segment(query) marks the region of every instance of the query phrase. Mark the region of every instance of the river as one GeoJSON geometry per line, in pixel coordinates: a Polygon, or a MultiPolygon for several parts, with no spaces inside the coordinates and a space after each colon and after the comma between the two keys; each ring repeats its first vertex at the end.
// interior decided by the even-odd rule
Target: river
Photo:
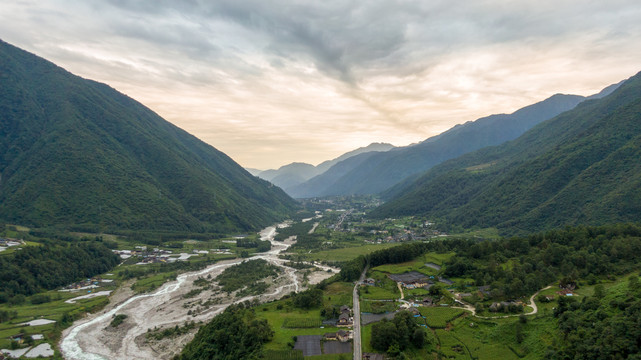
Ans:
{"type": "MultiPolygon", "coordinates": [[[[64,331],[60,343],[60,348],[65,359],[72,360],[137,359],[148,359],[171,358],[184,344],[173,344],[172,351],[155,349],[141,340],[149,329],[180,325],[187,321],[201,321],[206,322],[224,310],[230,304],[259,298],[262,302],[278,298],[292,291],[298,291],[302,288],[297,270],[284,265],[285,261],[277,256],[291,246],[292,240],[284,242],[275,242],[276,226],[266,228],[260,232],[261,240],[269,240],[272,244],[272,250],[258,254],[248,259],[236,259],[217,263],[199,271],[184,273],[178,276],[176,280],[166,283],[154,292],[133,296],[114,306],[109,306],[104,310],[96,314],[92,314],[76,322],[69,328],[64,331]],[[279,267],[284,270],[268,293],[240,298],[226,298],[219,304],[213,305],[202,311],[196,316],[188,315],[188,308],[183,305],[195,299],[186,299],[182,296],[194,288],[193,280],[210,275],[213,279],[226,268],[250,259],[263,259],[279,267]],[[128,316],[124,323],[114,330],[108,326],[115,314],[124,314],[128,316]]],[[[316,265],[325,272],[318,273],[321,278],[328,277],[339,269],[316,265]]],[[[183,343],[190,339],[183,339],[183,343]]]]}

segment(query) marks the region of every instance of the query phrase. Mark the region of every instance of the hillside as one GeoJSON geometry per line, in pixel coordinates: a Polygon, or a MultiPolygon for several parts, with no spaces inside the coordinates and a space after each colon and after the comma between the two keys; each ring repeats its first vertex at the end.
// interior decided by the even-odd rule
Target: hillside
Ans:
{"type": "Polygon", "coordinates": [[[281,190],[251,175],[226,155],[166,121],[141,104],[104,84],[80,78],[43,59],[0,41],[0,217],[0,221],[40,227],[55,226],[92,230],[97,228],[158,229],[222,232],[255,229],[282,218],[294,208],[295,203],[281,190]]]}
{"type": "MultiPolygon", "coordinates": [[[[586,98],[581,96],[557,94],[545,100],[521,109],[511,114],[503,114],[493,115],[458,125],[443,133],[415,145],[398,148],[373,156],[366,160],[355,164],[343,164],[341,171],[331,174],[332,168],[325,173],[326,179],[310,179],[314,184],[302,184],[290,193],[293,197],[307,197],[358,194],[374,194],[382,192],[407,178],[421,173],[442,162],[486,146],[497,145],[516,138],[537,124],[573,108],[586,98]]],[[[594,97],[604,96],[613,90],[618,85],[613,85],[594,97]]]]}
{"type": "Polygon", "coordinates": [[[467,227],[499,227],[505,234],[542,230],[564,225],[583,224],[599,225],[615,222],[637,221],[641,219],[641,144],[641,73],[622,84],[610,95],[602,99],[586,101],[575,108],[535,127],[517,139],[497,147],[489,147],[444,163],[434,168],[405,189],[402,193],[375,211],[372,215],[380,217],[421,214],[444,219],[449,223],[467,227]]]}
{"type": "Polygon", "coordinates": [[[385,143],[373,143],[367,146],[359,148],[346,153],[334,159],[325,161],[316,166],[310,164],[297,162],[285,165],[276,170],[272,169],[255,173],[255,175],[265,180],[269,181],[285,190],[290,195],[297,193],[295,187],[305,182],[313,177],[321,175],[333,166],[338,163],[361,154],[373,152],[385,152],[395,147],[393,145],[385,143]]]}

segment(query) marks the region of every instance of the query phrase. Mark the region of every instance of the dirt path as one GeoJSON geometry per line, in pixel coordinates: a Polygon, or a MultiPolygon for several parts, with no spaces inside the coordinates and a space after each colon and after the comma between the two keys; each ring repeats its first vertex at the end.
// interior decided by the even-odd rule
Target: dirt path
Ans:
{"type": "MultiPolygon", "coordinates": [[[[463,306],[457,306],[451,307],[470,311],[472,315],[482,319],[493,319],[506,318],[519,316],[522,314],[514,314],[499,316],[478,316],[476,313],[476,309],[472,305],[462,302],[458,302],[463,306]]],[[[551,285],[546,287],[539,290],[531,296],[529,302],[528,306],[532,307],[533,311],[522,315],[529,316],[534,315],[538,313],[538,308],[534,300],[539,293],[552,287],[551,285]]]]}
{"type": "Polygon", "coordinates": [[[402,289],[401,283],[399,282],[397,282],[397,286],[399,290],[401,295],[400,300],[404,300],[404,293],[402,289]]]}
{"type": "Polygon", "coordinates": [[[313,234],[316,229],[320,223],[319,222],[315,222],[317,223],[314,223],[312,229],[309,230],[308,234],[313,234]]]}

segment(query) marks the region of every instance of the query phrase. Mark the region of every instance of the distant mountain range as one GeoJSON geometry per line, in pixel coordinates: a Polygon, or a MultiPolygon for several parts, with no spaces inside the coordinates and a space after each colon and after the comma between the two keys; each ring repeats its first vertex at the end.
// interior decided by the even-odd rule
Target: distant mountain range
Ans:
{"type": "Polygon", "coordinates": [[[362,147],[344,154],[332,160],[328,160],[316,166],[310,164],[297,162],[283,166],[276,170],[268,170],[262,171],[254,169],[247,169],[250,173],[263,179],[269,181],[285,190],[287,192],[292,188],[326,171],[336,164],[342,161],[360,154],[372,152],[385,152],[395,147],[393,145],[385,143],[373,143],[365,147],[362,147]]]}
{"type": "Polygon", "coordinates": [[[545,100],[521,109],[511,114],[493,115],[458,125],[443,133],[411,146],[395,148],[390,151],[353,156],[335,165],[326,171],[298,185],[285,188],[287,193],[296,198],[359,194],[374,194],[382,192],[401,182],[412,179],[439,163],[487,146],[496,145],[514,139],[537,124],[573,108],[581,102],[587,99],[603,97],[612,92],[620,84],[615,84],[588,98],[582,96],[557,94],[545,100]]]}
{"type": "Polygon", "coordinates": [[[586,224],[597,225],[615,222],[641,222],[641,72],[625,82],[611,94],[601,99],[584,101],[575,108],[540,124],[513,141],[497,146],[484,148],[438,165],[411,184],[407,184],[388,202],[373,212],[374,217],[393,217],[405,215],[425,215],[467,228],[497,227],[505,233],[514,233],[536,231],[567,225],[586,224]]]}
{"type": "Polygon", "coordinates": [[[281,190],[251,175],[226,155],[166,121],[146,107],[106,85],[77,77],[41,58],[0,41],[0,205],[0,221],[39,227],[53,226],[91,230],[100,229],[152,229],[224,232],[258,229],[290,214],[297,204],[281,190]]]}

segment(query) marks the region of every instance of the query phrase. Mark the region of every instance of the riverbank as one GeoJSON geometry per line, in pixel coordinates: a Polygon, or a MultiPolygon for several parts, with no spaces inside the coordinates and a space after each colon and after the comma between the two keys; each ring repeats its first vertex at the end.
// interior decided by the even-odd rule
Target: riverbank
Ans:
{"type": "MultiPolygon", "coordinates": [[[[179,275],[175,281],[168,282],[152,293],[135,295],[130,290],[120,289],[110,298],[112,304],[99,313],[87,317],[77,322],[63,332],[60,348],[67,360],[91,360],[125,358],[148,359],[170,359],[180,351],[185,343],[192,339],[196,330],[176,338],[167,339],[168,345],[162,341],[146,342],[145,335],[149,329],[180,326],[189,321],[206,322],[221,312],[228,306],[233,303],[256,299],[262,302],[277,299],[290,292],[303,290],[302,277],[298,270],[285,266],[283,260],[277,257],[281,252],[286,251],[292,242],[273,242],[276,227],[268,227],[261,232],[261,238],[272,242],[272,249],[268,252],[255,255],[249,259],[263,259],[283,269],[281,275],[271,283],[269,288],[262,295],[239,298],[222,294],[217,294],[212,290],[206,290],[195,296],[184,296],[197,287],[193,283],[199,277],[215,278],[228,267],[246,260],[242,259],[227,260],[211,265],[204,269],[179,275]],[[116,330],[108,326],[115,314],[128,316],[116,330]]],[[[313,282],[317,282],[332,275],[332,273],[322,270],[313,273],[313,282]]]]}

